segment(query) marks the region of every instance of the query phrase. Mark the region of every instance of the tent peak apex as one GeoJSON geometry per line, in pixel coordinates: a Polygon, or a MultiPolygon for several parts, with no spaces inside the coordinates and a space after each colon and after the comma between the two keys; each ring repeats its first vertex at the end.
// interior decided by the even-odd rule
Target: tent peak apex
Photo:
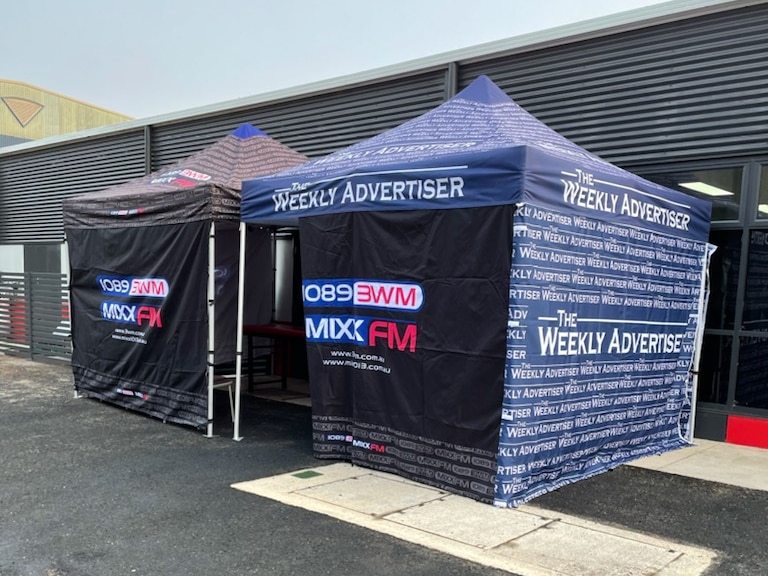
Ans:
{"type": "Polygon", "coordinates": [[[242,139],[247,139],[253,137],[268,137],[268,134],[264,131],[256,127],[249,123],[243,123],[237,128],[231,132],[231,135],[237,138],[242,139]]]}

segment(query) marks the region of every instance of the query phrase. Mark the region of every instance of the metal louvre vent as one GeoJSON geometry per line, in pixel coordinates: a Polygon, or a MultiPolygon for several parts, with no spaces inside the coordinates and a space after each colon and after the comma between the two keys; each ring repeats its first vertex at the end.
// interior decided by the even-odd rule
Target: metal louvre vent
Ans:
{"type": "Polygon", "coordinates": [[[248,122],[259,128],[281,143],[309,156],[324,155],[385,131],[430,110],[443,102],[445,77],[444,69],[397,79],[383,79],[375,83],[355,86],[332,92],[240,110],[214,116],[188,120],[183,123],[153,127],[151,140],[153,170],[180,160],[216,141],[244,122],[248,122]]]}
{"type": "Polygon", "coordinates": [[[101,190],[144,174],[144,137],[143,130],[108,138],[80,141],[48,148],[30,153],[4,157],[0,163],[0,244],[57,242],[62,240],[62,224],[61,201],[65,196],[101,190]]]}
{"type": "Polygon", "coordinates": [[[0,273],[0,353],[19,355],[35,359],[41,358],[67,360],[71,357],[70,321],[67,294],[66,278],[59,274],[35,273],[13,274],[0,273]]]}
{"type": "Polygon", "coordinates": [[[764,88],[768,79],[768,13],[763,6],[725,12],[557,47],[473,63],[460,68],[459,84],[464,87],[480,74],[487,74],[519,104],[554,129],[582,146],[612,162],[623,164],[653,161],[697,159],[766,152],[765,128],[768,118],[764,88]]]}
{"type": "Polygon", "coordinates": [[[311,157],[321,156],[351,145],[395,127],[432,109],[444,102],[445,69],[395,79],[383,79],[375,83],[350,87],[330,93],[292,102],[270,109],[265,117],[269,118],[262,127],[283,143],[311,157]]]}
{"type": "Polygon", "coordinates": [[[151,127],[150,145],[151,155],[151,173],[175,163],[215,143],[243,123],[248,121],[243,113],[230,115],[188,120],[182,123],[151,127]]]}

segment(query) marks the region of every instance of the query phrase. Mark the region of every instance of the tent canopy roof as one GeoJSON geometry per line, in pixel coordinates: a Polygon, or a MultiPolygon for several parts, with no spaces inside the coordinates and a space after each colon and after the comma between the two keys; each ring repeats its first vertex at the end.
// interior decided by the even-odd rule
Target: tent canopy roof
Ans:
{"type": "Polygon", "coordinates": [[[263,131],[246,123],[210,146],[178,162],[150,174],[98,192],[72,196],[63,200],[64,227],[140,226],[208,219],[239,220],[240,193],[242,181],[288,168],[306,161],[306,157],[272,139],[263,131]]]}
{"type": "Polygon", "coordinates": [[[626,189],[639,193],[650,204],[668,203],[682,210],[692,210],[694,222],[703,221],[708,229],[709,203],[646,181],[597,157],[556,132],[525,111],[486,76],[480,76],[470,85],[448,101],[427,113],[368,140],[280,172],[244,182],[241,214],[244,221],[280,225],[296,225],[300,217],[349,211],[432,209],[468,207],[526,202],[540,203],[567,210],[563,202],[570,185],[573,207],[596,203],[595,217],[600,217],[600,201],[626,189]],[[610,191],[600,191],[600,181],[609,187],[610,191]]]}

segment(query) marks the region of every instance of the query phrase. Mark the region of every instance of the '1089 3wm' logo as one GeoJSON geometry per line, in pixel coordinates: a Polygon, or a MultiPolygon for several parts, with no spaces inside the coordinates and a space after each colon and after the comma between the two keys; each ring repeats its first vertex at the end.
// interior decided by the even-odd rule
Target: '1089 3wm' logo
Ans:
{"type": "MultiPolygon", "coordinates": [[[[364,280],[334,279],[330,280],[307,280],[303,282],[303,300],[305,308],[367,308],[392,311],[415,312],[421,309],[424,301],[423,289],[419,284],[412,282],[400,282],[364,280]]],[[[382,343],[391,349],[416,352],[417,324],[411,321],[398,321],[351,314],[308,314],[304,317],[307,341],[345,343],[372,346],[382,343]]]]}
{"type": "MultiPolygon", "coordinates": [[[[147,278],[112,276],[103,276],[97,276],[97,283],[102,293],[107,296],[129,298],[165,299],[169,291],[169,286],[167,280],[163,278],[147,278]]],[[[106,321],[153,327],[162,327],[161,310],[161,305],[140,304],[131,302],[112,301],[108,300],[101,303],[101,315],[106,321]]]]}

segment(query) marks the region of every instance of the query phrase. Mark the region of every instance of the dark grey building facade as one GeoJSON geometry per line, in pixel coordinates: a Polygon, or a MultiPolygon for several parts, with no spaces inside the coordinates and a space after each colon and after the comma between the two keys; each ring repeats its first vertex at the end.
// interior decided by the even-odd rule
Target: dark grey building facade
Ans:
{"type": "Polygon", "coordinates": [[[324,155],[394,127],[433,108],[485,73],[520,105],[566,137],[619,166],[662,184],[713,200],[711,242],[718,247],[710,270],[711,291],[698,385],[697,436],[768,447],[768,121],[768,3],[764,1],[681,0],[378,70],[341,81],[329,81],[161,117],[0,149],[0,350],[42,359],[67,357],[65,268],[60,200],[71,194],[96,191],[145,174],[196,152],[247,121],[283,143],[311,157],[324,155]]]}

